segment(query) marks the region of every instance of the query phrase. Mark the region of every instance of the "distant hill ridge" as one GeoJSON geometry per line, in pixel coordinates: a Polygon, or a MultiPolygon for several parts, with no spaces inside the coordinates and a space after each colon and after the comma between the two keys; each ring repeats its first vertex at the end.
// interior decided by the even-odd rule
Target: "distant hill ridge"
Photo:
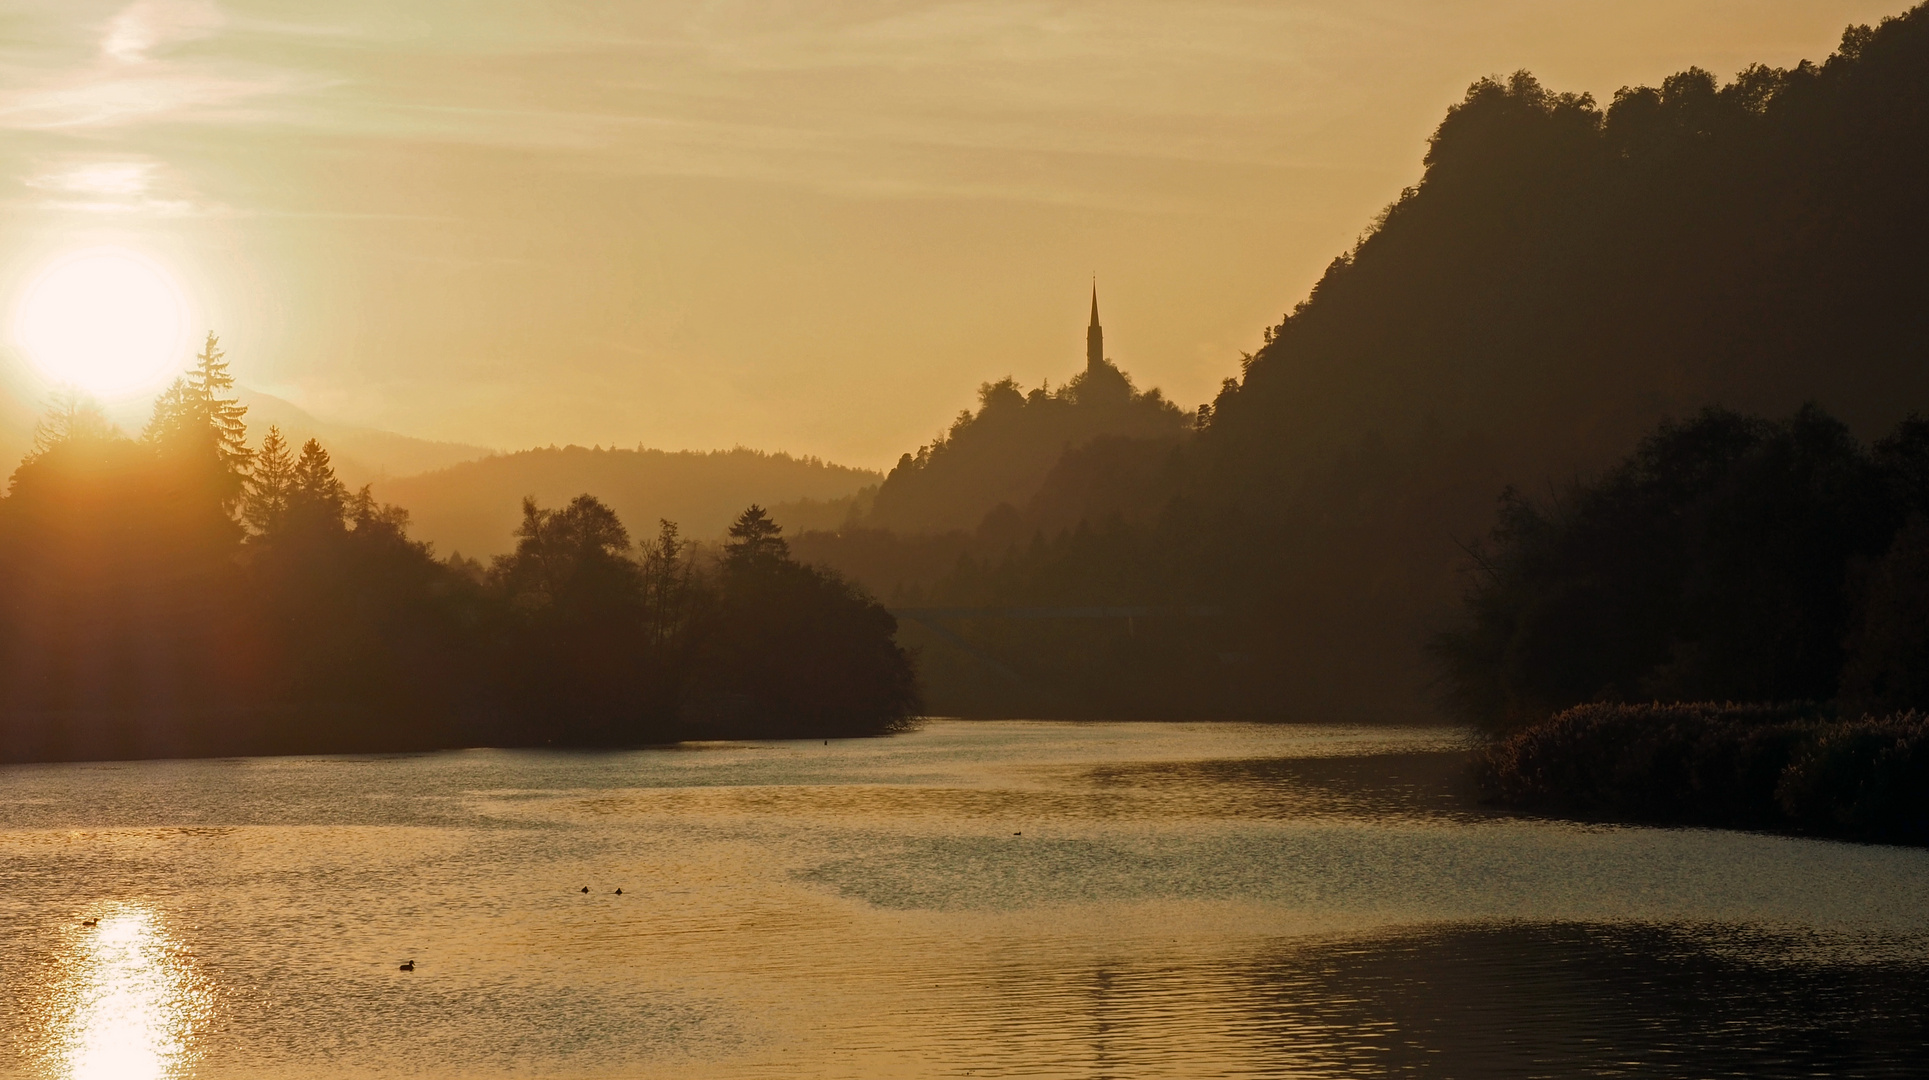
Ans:
{"type": "Polygon", "coordinates": [[[258,443],[271,424],[279,427],[285,439],[297,447],[310,438],[319,439],[330,452],[335,469],[344,482],[356,487],[389,477],[427,472],[498,453],[498,449],[476,445],[424,439],[383,430],[326,421],[281,398],[243,386],[236,387],[237,397],[248,410],[246,418],[251,440],[258,443]]]}
{"type": "Polygon", "coordinates": [[[410,510],[413,536],[435,543],[440,553],[482,557],[505,553],[513,547],[512,533],[520,519],[520,499],[529,495],[545,506],[557,506],[580,494],[591,493],[611,507],[636,537],[652,534],[659,519],[675,521],[690,538],[720,537],[734,517],[752,502],[767,506],[848,500],[883,479],[878,472],[825,462],[819,458],[743,448],[706,451],[586,447],[569,444],[494,455],[413,476],[375,481],[378,498],[410,510]]]}

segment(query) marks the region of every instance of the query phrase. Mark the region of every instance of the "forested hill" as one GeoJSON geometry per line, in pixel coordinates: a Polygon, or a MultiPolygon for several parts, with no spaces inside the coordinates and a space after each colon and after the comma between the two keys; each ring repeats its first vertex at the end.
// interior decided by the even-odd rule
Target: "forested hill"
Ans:
{"type": "Polygon", "coordinates": [[[1336,260],[1308,299],[1270,334],[1241,381],[1218,402],[1214,439],[1224,468],[1266,460],[1293,468],[1373,431],[1411,434],[1433,422],[1449,439],[1477,433],[1515,462],[1596,461],[1622,450],[1658,417],[1713,402],[1782,414],[1812,398],[1868,436],[1891,425],[1929,393],[1929,306],[1923,303],[1929,219],[1921,191],[1929,160],[1929,18],[1919,9],[1874,29],[1850,28],[1836,56],[1784,70],[1753,66],[1725,85],[1693,68],[1652,87],[1624,88],[1607,104],[1541,87],[1528,73],[1476,83],[1431,139],[1422,182],[1402,195],[1354,251],[1336,260]]]}
{"type": "MultiPolygon", "coordinates": [[[[1919,8],[1874,28],[1850,28],[1833,57],[1786,70],[1752,66],[1726,84],[1696,68],[1602,102],[1544,88],[1528,73],[1476,82],[1432,137],[1421,177],[1264,340],[1184,452],[1178,495],[1153,525],[1092,526],[958,570],[932,592],[942,603],[1202,603],[1218,605],[1220,617],[1105,634],[1086,627],[979,627],[976,644],[1024,677],[993,711],[1036,708],[1113,715],[1235,714],[1362,719],[1424,716],[1438,692],[1422,643],[1462,590],[1463,542],[1486,532],[1504,484],[1553,485],[1621,457],[1657,420],[1712,404],[1782,416],[1811,399],[1868,439],[1929,404],[1929,203],[1929,14],[1919,8]]],[[[927,660],[934,709],[954,703],[948,690],[992,681],[961,658],[954,682],[934,644],[927,660]]]]}
{"type": "Polygon", "coordinates": [[[1157,388],[1139,392],[1124,372],[1108,361],[1078,374],[1055,390],[1041,386],[1026,392],[1010,377],[981,387],[979,411],[962,413],[940,439],[903,456],[880,487],[870,511],[857,524],[905,533],[926,533],[978,527],[987,513],[1001,505],[1022,509],[1041,493],[1065,454],[1104,437],[1148,441],[1168,450],[1190,431],[1193,419],[1165,399],[1157,388]]]}
{"type": "Polygon", "coordinates": [[[415,476],[377,482],[374,489],[384,499],[408,507],[415,537],[432,542],[443,555],[455,552],[477,558],[506,553],[514,544],[521,497],[533,496],[546,505],[561,504],[584,492],[594,492],[623,519],[645,525],[665,518],[679,523],[687,536],[706,539],[719,536],[745,505],[844,499],[881,479],[876,472],[827,463],[817,459],[744,449],[706,452],[571,446],[498,455],[415,476]]]}

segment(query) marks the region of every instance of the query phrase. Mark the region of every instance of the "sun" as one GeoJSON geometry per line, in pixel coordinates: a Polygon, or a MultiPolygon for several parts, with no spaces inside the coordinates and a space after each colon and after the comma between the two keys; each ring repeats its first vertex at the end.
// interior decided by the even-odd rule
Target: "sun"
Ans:
{"type": "Polygon", "coordinates": [[[120,247],[95,247],[71,252],[44,266],[21,295],[14,314],[13,339],[47,379],[110,397],[152,388],[181,366],[189,347],[189,311],[186,298],[166,268],[139,253],[120,247]]]}

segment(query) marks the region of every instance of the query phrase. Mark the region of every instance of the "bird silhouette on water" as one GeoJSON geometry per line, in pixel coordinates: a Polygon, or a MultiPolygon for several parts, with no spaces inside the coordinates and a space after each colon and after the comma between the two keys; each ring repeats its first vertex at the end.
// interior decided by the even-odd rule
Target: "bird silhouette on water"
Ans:
{"type": "Polygon", "coordinates": [[[581,892],[587,894],[591,891],[589,886],[585,885],[587,886],[582,887],[581,892]]]}
{"type": "Polygon", "coordinates": [[[614,895],[619,895],[619,896],[623,894],[623,891],[620,887],[614,890],[614,895]]]}
{"type": "Polygon", "coordinates": [[[81,925],[84,927],[96,927],[99,921],[98,917],[94,917],[82,921],[81,925]]]}
{"type": "Polygon", "coordinates": [[[415,969],[415,962],[411,958],[400,965],[398,970],[405,972],[413,972],[415,969]]]}

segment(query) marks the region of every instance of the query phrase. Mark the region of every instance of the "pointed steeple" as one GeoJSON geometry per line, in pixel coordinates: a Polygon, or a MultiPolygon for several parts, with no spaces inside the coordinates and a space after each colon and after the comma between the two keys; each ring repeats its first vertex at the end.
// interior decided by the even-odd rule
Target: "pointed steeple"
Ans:
{"type": "Polygon", "coordinates": [[[1087,372],[1096,371],[1104,364],[1103,335],[1099,320],[1096,296],[1095,280],[1092,291],[1091,315],[1087,335],[1087,372]]]}

